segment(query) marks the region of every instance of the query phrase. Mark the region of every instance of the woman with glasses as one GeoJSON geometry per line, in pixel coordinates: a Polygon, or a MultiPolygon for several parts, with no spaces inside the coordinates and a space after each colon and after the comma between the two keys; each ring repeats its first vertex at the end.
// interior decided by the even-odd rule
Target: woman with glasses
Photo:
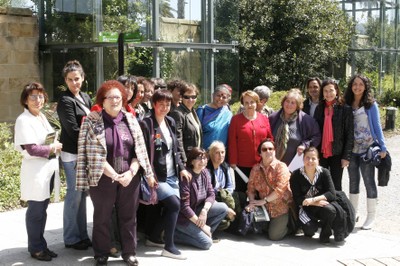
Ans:
{"type": "Polygon", "coordinates": [[[330,170],[331,176],[336,190],[341,191],[342,189],[342,179],[343,169],[349,166],[350,159],[353,146],[354,134],[353,116],[351,107],[345,104],[337,83],[333,79],[323,80],[322,85],[321,101],[314,113],[314,119],[316,119],[319,125],[322,136],[321,144],[318,148],[320,153],[320,162],[321,166],[330,170]]]}
{"type": "Polygon", "coordinates": [[[187,159],[186,153],[190,150],[195,147],[201,147],[202,135],[202,128],[198,117],[194,109],[197,98],[199,92],[197,88],[194,84],[187,84],[180,92],[182,100],[181,104],[171,112],[170,111],[170,116],[175,119],[177,130],[178,150],[181,155],[183,162],[186,163],[187,159]]]}
{"type": "MultiPolygon", "coordinates": [[[[257,148],[262,140],[266,138],[274,139],[273,138],[268,118],[257,111],[257,105],[259,102],[259,95],[253,91],[248,90],[248,91],[243,92],[240,98],[241,103],[244,107],[243,113],[233,116],[229,128],[229,144],[228,148],[229,156],[229,163],[234,170],[237,166],[248,177],[252,168],[260,159],[260,155],[257,151],[257,148]]],[[[247,183],[236,173],[235,177],[236,191],[245,193],[247,189],[247,183]]]]}
{"type": "Polygon", "coordinates": [[[178,219],[178,223],[176,228],[175,237],[176,242],[194,246],[201,249],[208,250],[211,246],[213,242],[212,234],[221,222],[226,216],[228,212],[228,206],[224,203],[215,201],[215,196],[214,189],[211,183],[211,178],[209,172],[206,168],[207,164],[207,154],[204,149],[195,147],[187,154],[187,166],[193,178],[189,180],[183,180],[180,185],[181,201],[181,208],[178,219]]]}
{"type": "Polygon", "coordinates": [[[78,61],[74,60],[68,62],[64,67],[62,73],[68,89],[61,94],[57,106],[57,112],[60,120],[61,130],[60,142],[63,143],[63,150],[61,153],[61,160],[66,176],[67,190],[64,202],[63,225],[63,235],[65,247],[80,250],[86,250],[92,244],[88,237],[86,211],[86,201],[87,193],[76,190],[76,167],[78,148],[78,137],[83,118],[87,116],[90,112],[92,105],[89,95],[81,91],[85,78],[85,74],[82,66],[78,61]]]}
{"type": "Polygon", "coordinates": [[[212,102],[197,108],[196,112],[199,118],[200,122],[202,126],[203,136],[202,147],[206,149],[209,147],[214,140],[218,140],[224,143],[227,148],[228,142],[228,130],[229,126],[232,116],[232,114],[228,106],[231,97],[231,93],[230,88],[226,84],[222,84],[217,86],[214,91],[212,95],[212,102]]]}
{"type": "Polygon", "coordinates": [[[249,204],[245,209],[248,211],[252,211],[255,206],[265,206],[270,216],[270,220],[267,226],[266,231],[269,239],[274,241],[283,239],[288,232],[289,209],[292,202],[292,194],[289,185],[290,173],[286,164],[276,159],[275,154],[275,145],[272,139],[267,138],[260,143],[257,149],[261,159],[251,170],[249,181],[247,185],[247,193],[249,200],[249,204]]]}
{"type": "Polygon", "coordinates": [[[48,99],[47,94],[43,87],[40,83],[33,82],[26,85],[22,91],[20,98],[20,103],[24,108],[24,112],[18,116],[15,125],[15,132],[14,139],[15,147],[23,156],[20,175],[21,181],[21,200],[27,201],[28,205],[26,212],[26,226],[28,237],[28,250],[33,258],[42,261],[50,261],[58,255],[48,249],[44,234],[47,214],[46,213],[50,198],[50,194],[55,186],[56,192],[55,198],[57,202],[59,199],[59,192],[60,182],[58,174],[59,162],[55,155],[59,153],[62,148],[62,144],[55,139],[55,133],[45,116],[41,111],[48,99]],[[53,135],[53,140],[49,137],[53,135]]]}
{"type": "Polygon", "coordinates": [[[77,191],[89,192],[94,207],[93,218],[93,248],[96,261],[96,265],[107,265],[107,261],[110,254],[111,244],[111,216],[115,205],[120,232],[123,260],[129,265],[138,265],[136,254],[137,241],[136,236],[136,213],[139,203],[139,186],[140,180],[139,169],[143,172],[150,186],[154,186],[155,182],[145,146],[140,126],[132,114],[123,110],[127,100],[124,86],[116,80],[111,80],[103,83],[97,92],[96,103],[103,109],[97,116],[89,115],[83,122],[79,136],[76,187],[77,191]]]}
{"type": "Polygon", "coordinates": [[[176,136],[176,125],[173,119],[167,115],[170,110],[172,102],[172,95],[170,91],[163,89],[155,91],[152,99],[153,105],[150,116],[145,118],[141,122],[142,129],[149,157],[151,159],[158,182],[157,193],[158,199],[162,204],[164,209],[161,216],[156,216],[146,222],[154,225],[146,242],[147,246],[163,248],[161,255],[170,258],[183,260],[187,258],[176,248],[174,241],[174,234],[180,207],[179,183],[183,182],[191,178],[190,174],[185,168],[178,150],[178,142],[176,136]],[[160,236],[164,230],[164,241],[160,236]]]}

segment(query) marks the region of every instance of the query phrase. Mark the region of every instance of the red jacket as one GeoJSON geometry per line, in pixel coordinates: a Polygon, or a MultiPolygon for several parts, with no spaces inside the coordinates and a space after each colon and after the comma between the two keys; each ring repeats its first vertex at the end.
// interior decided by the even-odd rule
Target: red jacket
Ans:
{"type": "Polygon", "coordinates": [[[232,117],[229,128],[228,142],[229,162],[238,166],[245,167],[252,167],[261,160],[257,150],[258,146],[262,140],[268,138],[273,139],[273,137],[268,118],[262,114],[257,112],[257,118],[252,121],[248,120],[242,113],[232,117]]]}

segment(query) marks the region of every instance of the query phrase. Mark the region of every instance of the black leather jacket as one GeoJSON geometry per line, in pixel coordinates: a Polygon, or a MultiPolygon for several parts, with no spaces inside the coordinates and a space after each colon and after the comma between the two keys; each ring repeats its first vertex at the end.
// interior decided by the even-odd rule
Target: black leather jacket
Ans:
{"type": "MultiPolygon", "coordinates": [[[[344,105],[334,104],[334,113],[332,119],[333,134],[334,138],[333,143],[333,155],[340,155],[342,159],[350,160],[352,152],[354,139],[354,129],[352,108],[348,105],[344,105]]],[[[314,117],[319,125],[320,127],[322,137],[323,135],[324,120],[324,116],[325,103],[321,102],[317,107],[314,114],[314,117]]],[[[321,145],[318,147],[320,152],[321,149],[321,145]]]]}

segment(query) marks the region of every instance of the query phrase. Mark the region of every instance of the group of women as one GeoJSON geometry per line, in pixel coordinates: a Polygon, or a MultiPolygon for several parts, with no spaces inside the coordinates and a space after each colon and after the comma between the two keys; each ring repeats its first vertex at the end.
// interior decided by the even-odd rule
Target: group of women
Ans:
{"type": "MultiPolygon", "coordinates": [[[[267,207],[271,219],[265,231],[271,240],[281,240],[287,233],[290,208],[298,210],[300,223],[306,235],[312,236],[321,225],[320,242],[328,242],[333,230],[336,212],[331,203],[336,199],[335,194],[341,187],[343,168],[348,166],[350,179],[350,201],[357,209],[360,179],[362,175],[367,191],[368,217],[362,228],[370,229],[374,223],[377,193],[373,169],[361,157],[373,142],[379,143],[384,158],[386,151],[377,106],[371,95],[371,84],[366,77],[359,75],[351,78],[343,100],[337,83],[331,80],[321,82],[316,78],[309,81],[309,112],[314,112],[312,116],[303,112],[303,99],[300,89],[290,89],[281,102],[281,109],[273,113],[261,113],[259,90],[243,92],[240,99],[244,111],[233,116],[230,109],[231,88],[225,84],[218,86],[213,93],[212,102],[194,109],[199,91],[195,85],[181,82],[178,97],[172,93],[176,88],[155,90],[146,82],[131,76],[122,76],[117,80],[105,81],[97,91],[96,105],[92,108],[89,96],[81,91],[85,75],[79,61],[69,61],[62,71],[68,88],[60,98],[57,109],[62,127],[60,140],[47,141],[53,130],[41,112],[48,95],[40,83],[27,84],[21,95],[21,103],[26,110],[18,117],[15,128],[15,146],[24,156],[21,168],[21,197],[28,202],[27,216],[28,250],[37,260],[50,261],[58,255],[49,249],[43,236],[46,220],[46,211],[51,191],[59,186],[57,161],[54,155],[60,155],[67,179],[67,192],[64,205],[64,242],[66,247],[81,250],[93,246],[96,265],[106,265],[113,248],[113,226],[119,233],[121,256],[128,265],[139,265],[136,256],[136,213],[139,203],[139,185],[142,175],[151,187],[155,187],[162,209],[151,233],[147,236],[146,245],[163,248],[162,256],[177,259],[186,259],[174,243],[184,243],[206,250],[216,241],[215,232],[223,220],[234,221],[237,208],[229,203],[234,193],[247,193],[249,202],[241,207],[248,211],[262,205],[267,207]],[[88,237],[86,221],[86,195],[91,197],[94,206],[92,242],[88,237]],[[287,168],[295,154],[303,154],[305,165],[291,174],[287,168]],[[314,107],[316,90],[320,93],[318,104],[314,107]],[[113,212],[116,222],[112,227],[113,212]]],[[[344,240],[335,234],[335,241],[344,240]]]]}

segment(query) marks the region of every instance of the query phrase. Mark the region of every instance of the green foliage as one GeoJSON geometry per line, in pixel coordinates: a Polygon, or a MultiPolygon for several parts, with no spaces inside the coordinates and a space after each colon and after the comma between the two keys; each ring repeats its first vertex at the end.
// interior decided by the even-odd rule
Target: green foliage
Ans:
{"type": "Polygon", "coordinates": [[[12,130],[11,132],[12,125],[4,123],[0,123],[0,212],[9,210],[18,207],[20,202],[19,200],[20,196],[20,177],[19,179],[21,161],[21,157],[20,153],[15,150],[12,140],[12,130]]]}
{"type": "Polygon", "coordinates": [[[287,89],[291,87],[297,87],[309,76],[325,76],[324,66],[336,64],[346,57],[353,30],[352,23],[335,1],[325,0],[271,0],[267,1],[259,0],[241,0],[240,5],[241,20],[240,25],[240,53],[242,62],[242,87],[254,87],[260,84],[266,84],[278,90],[287,89]]]}
{"type": "Polygon", "coordinates": [[[7,7],[11,5],[11,0],[0,0],[0,7],[7,7]]]}

